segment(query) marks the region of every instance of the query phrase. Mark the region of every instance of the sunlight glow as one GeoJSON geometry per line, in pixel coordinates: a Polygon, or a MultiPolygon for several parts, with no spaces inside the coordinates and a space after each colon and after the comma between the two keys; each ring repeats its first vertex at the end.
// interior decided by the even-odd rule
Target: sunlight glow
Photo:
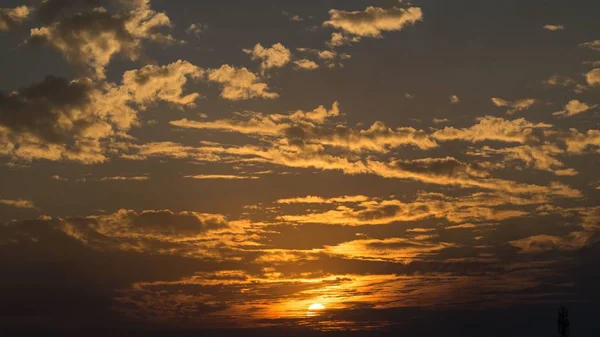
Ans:
{"type": "Polygon", "coordinates": [[[325,308],[322,304],[316,303],[314,303],[309,306],[308,310],[313,311],[318,311],[325,310],[325,308]]]}

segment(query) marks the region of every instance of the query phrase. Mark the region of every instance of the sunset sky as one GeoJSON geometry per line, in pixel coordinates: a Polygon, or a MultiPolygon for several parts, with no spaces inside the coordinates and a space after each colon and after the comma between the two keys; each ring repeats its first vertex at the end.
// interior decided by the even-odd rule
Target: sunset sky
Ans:
{"type": "Polygon", "coordinates": [[[598,336],[600,255],[600,1],[591,0],[1,0],[0,9],[0,329],[24,336],[53,331],[62,336],[542,336],[556,336],[556,308],[565,303],[571,311],[573,336],[598,336]]]}

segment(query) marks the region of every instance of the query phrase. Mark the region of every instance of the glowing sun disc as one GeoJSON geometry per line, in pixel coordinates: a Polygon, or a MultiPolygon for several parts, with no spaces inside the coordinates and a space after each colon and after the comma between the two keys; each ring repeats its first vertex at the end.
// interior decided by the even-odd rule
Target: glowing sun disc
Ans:
{"type": "Polygon", "coordinates": [[[325,310],[325,308],[322,304],[316,303],[314,303],[309,306],[308,310],[313,311],[318,311],[325,310]]]}

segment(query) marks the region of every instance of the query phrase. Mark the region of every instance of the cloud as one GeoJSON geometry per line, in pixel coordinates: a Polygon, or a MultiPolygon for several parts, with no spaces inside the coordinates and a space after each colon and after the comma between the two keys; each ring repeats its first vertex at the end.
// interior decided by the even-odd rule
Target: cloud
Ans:
{"type": "Polygon", "coordinates": [[[186,61],[179,61],[163,66],[149,65],[137,70],[128,71],[123,74],[123,88],[132,94],[132,100],[142,106],[155,101],[162,101],[184,106],[195,107],[195,101],[201,96],[197,93],[193,93],[188,95],[183,95],[183,88],[187,84],[188,78],[197,79],[201,78],[204,74],[204,70],[186,61]]]}
{"type": "Polygon", "coordinates": [[[468,128],[459,129],[452,127],[447,127],[432,134],[432,138],[441,141],[459,140],[470,141],[475,143],[489,140],[513,143],[525,143],[539,138],[534,134],[536,130],[549,129],[551,125],[542,123],[534,124],[522,118],[508,121],[502,118],[487,116],[478,118],[479,123],[468,128]]]}
{"type": "Polygon", "coordinates": [[[588,48],[592,50],[599,51],[600,51],[600,40],[594,40],[596,41],[592,41],[581,44],[580,47],[588,48]]]}
{"type": "Polygon", "coordinates": [[[276,203],[281,204],[323,204],[346,203],[357,203],[369,201],[369,197],[359,195],[357,196],[346,196],[331,198],[326,198],[315,196],[300,197],[296,198],[282,199],[277,200],[276,203]]]}
{"type": "Polygon", "coordinates": [[[586,246],[589,242],[591,237],[591,233],[581,232],[571,232],[567,237],[562,237],[547,235],[538,235],[508,242],[513,246],[520,249],[520,253],[525,254],[537,254],[552,251],[563,251],[580,249],[586,246]]]}
{"type": "Polygon", "coordinates": [[[29,17],[30,13],[30,9],[26,6],[21,6],[13,8],[0,8],[0,31],[7,31],[13,28],[22,24],[29,17]]]}
{"type": "Polygon", "coordinates": [[[600,85],[600,68],[598,68],[591,71],[586,74],[587,83],[591,86],[596,86],[600,85]]]}
{"type": "Polygon", "coordinates": [[[62,177],[59,175],[54,175],[50,178],[53,180],[58,181],[68,182],[70,180],[67,178],[62,177]]]}
{"type": "Polygon", "coordinates": [[[298,15],[293,15],[286,11],[282,11],[282,14],[286,17],[291,21],[299,22],[304,21],[304,20],[305,19],[298,15]]]}
{"type": "Polygon", "coordinates": [[[549,78],[543,82],[546,85],[552,87],[561,87],[570,88],[577,93],[581,93],[587,90],[588,88],[587,86],[578,83],[570,77],[561,75],[554,75],[549,78]]]}
{"type": "MultiPolygon", "coordinates": [[[[285,222],[304,224],[319,224],[343,226],[387,225],[397,222],[411,222],[433,218],[445,218],[452,223],[461,223],[466,221],[479,222],[497,221],[526,215],[527,213],[520,211],[505,208],[512,203],[526,204],[528,202],[517,199],[504,198],[499,194],[482,193],[455,199],[441,195],[421,193],[414,202],[403,202],[399,200],[382,200],[360,196],[348,196],[328,199],[316,197],[310,197],[280,200],[276,202],[281,205],[306,204],[314,205],[303,214],[286,214],[285,209],[279,210],[280,218],[285,222]],[[317,209],[316,205],[326,206],[336,206],[332,209],[326,210],[317,209]]],[[[532,204],[545,202],[539,198],[534,198],[531,202],[532,204]]]]}
{"type": "MultiPolygon", "coordinates": [[[[424,149],[439,147],[435,141],[463,140],[477,142],[490,140],[519,143],[536,142],[551,125],[543,124],[533,124],[523,119],[508,121],[501,118],[485,117],[480,119],[480,123],[465,129],[444,128],[430,135],[423,131],[405,127],[392,129],[379,122],[364,130],[351,129],[339,124],[332,130],[328,121],[329,116],[336,116],[340,113],[335,103],[331,110],[320,107],[311,112],[298,111],[294,113],[264,115],[253,111],[238,115],[243,119],[208,121],[190,121],[186,119],[170,122],[175,126],[186,128],[212,130],[245,134],[256,138],[260,145],[227,146],[215,144],[199,147],[187,147],[177,144],[151,144],[150,148],[144,147],[139,155],[164,155],[177,158],[187,158],[199,161],[208,161],[268,163],[297,168],[314,168],[324,170],[339,170],[349,175],[372,174],[387,178],[413,180],[430,184],[459,186],[465,188],[477,188],[500,191],[516,194],[547,193],[551,195],[575,198],[582,196],[580,192],[562,184],[552,183],[548,186],[524,184],[513,181],[492,178],[489,169],[493,167],[492,163],[464,163],[452,157],[440,158],[426,158],[410,160],[389,160],[390,149],[408,145],[424,149]]],[[[570,170],[558,170],[554,172],[561,175],[572,175],[577,172],[570,170]]]]}
{"type": "Polygon", "coordinates": [[[186,33],[190,35],[195,35],[193,36],[199,37],[203,34],[204,34],[208,27],[206,24],[197,23],[193,23],[195,24],[191,24],[186,30],[186,33]]]}
{"type": "Polygon", "coordinates": [[[387,148],[410,145],[425,149],[437,147],[436,143],[429,137],[425,131],[406,127],[393,129],[380,122],[374,123],[369,129],[361,130],[352,129],[339,125],[334,128],[323,126],[329,119],[340,115],[339,105],[336,101],[330,110],[320,106],[312,111],[305,112],[300,110],[287,115],[279,114],[265,115],[254,112],[248,113],[245,120],[190,121],[186,119],[170,122],[171,125],[187,128],[217,130],[228,132],[235,132],[252,135],[275,137],[284,137],[290,142],[319,145],[326,145],[339,148],[343,148],[353,151],[370,151],[385,152],[387,148]]]}
{"type": "Polygon", "coordinates": [[[510,109],[505,112],[509,115],[513,115],[517,112],[520,112],[528,109],[534,105],[538,101],[534,99],[522,99],[514,101],[509,101],[496,97],[495,97],[490,100],[498,107],[506,107],[510,109]]]}
{"type": "Polygon", "coordinates": [[[208,71],[208,80],[221,84],[222,88],[221,97],[230,100],[245,100],[255,98],[274,99],[280,96],[277,93],[269,92],[269,88],[267,84],[259,81],[261,80],[253,73],[244,67],[238,68],[228,65],[223,65],[218,69],[213,69],[208,71]]]}
{"type": "Polygon", "coordinates": [[[583,133],[575,129],[570,129],[569,133],[564,133],[559,135],[559,139],[565,143],[568,151],[575,153],[580,154],[592,147],[595,148],[600,147],[600,130],[589,130],[583,133]]]}
{"type": "Polygon", "coordinates": [[[169,210],[161,210],[157,211],[151,210],[140,212],[129,210],[120,210],[113,214],[105,216],[93,216],[83,220],[68,219],[64,222],[63,229],[68,233],[76,237],[80,235],[90,235],[89,230],[111,238],[124,238],[153,239],[163,241],[176,242],[200,236],[209,231],[222,229],[228,227],[227,221],[222,215],[208,214],[193,212],[182,212],[176,213],[169,210]]]}
{"type": "Polygon", "coordinates": [[[452,157],[444,158],[426,158],[414,160],[398,160],[387,163],[374,161],[367,161],[368,171],[383,177],[389,178],[413,180],[431,184],[457,186],[464,188],[477,188],[514,194],[535,194],[546,193],[555,196],[570,198],[578,198],[582,196],[580,191],[560,183],[554,182],[547,186],[520,183],[515,181],[492,178],[485,165],[464,163],[452,157]]]}
{"type": "Polygon", "coordinates": [[[362,37],[381,37],[383,31],[398,31],[408,25],[413,24],[423,19],[423,15],[421,9],[417,7],[412,7],[405,9],[395,7],[388,9],[384,9],[376,7],[368,7],[363,11],[356,11],[350,12],[332,9],[329,13],[331,18],[323,24],[325,25],[339,29],[346,33],[362,37]]]}
{"type": "Polygon", "coordinates": [[[599,105],[595,105],[591,106],[578,100],[572,100],[565,106],[565,110],[553,113],[553,115],[562,116],[574,116],[596,108],[599,105]]]}
{"type": "Polygon", "coordinates": [[[0,204],[2,205],[9,206],[17,208],[26,209],[36,209],[36,208],[35,204],[31,201],[22,199],[15,200],[5,199],[0,199],[0,204]]]}
{"type": "Polygon", "coordinates": [[[357,240],[343,243],[336,246],[329,246],[324,250],[329,254],[339,256],[349,259],[369,260],[380,261],[390,261],[408,263],[418,259],[422,259],[431,254],[447,248],[453,247],[454,245],[442,242],[436,243],[405,239],[406,238],[390,238],[381,240],[374,239],[364,240],[357,240]]]}
{"type": "Polygon", "coordinates": [[[179,61],[166,66],[147,66],[139,70],[125,71],[121,85],[93,81],[88,78],[81,78],[70,81],[62,78],[48,76],[43,81],[7,94],[0,92],[0,154],[27,161],[41,159],[54,160],[69,160],[88,164],[104,162],[112,144],[112,140],[129,137],[126,133],[130,128],[138,124],[138,112],[153,102],[163,101],[182,106],[192,106],[197,94],[182,96],[182,87],[187,83],[187,77],[199,77],[202,71],[186,62],[179,61]]]}
{"type": "Polygon", "coordinates": [[[310,53],[316,55],[319,59],[324,61],[327,67],[331,69],[338,67],[340,68],[344,66],[342,62],[351,58],[351,55],[344,53],[339,53],[333,50],[326,49],[322,50],[307,48],[297,48],[298,52],[310,53]]]}
{"type": "Polygon", "coordinates": [[[150,180],[150,176],[112,176],[110,177],[106,177],[98,178],[97,180],[102,182],[113,181],[146,181],[150,180]]]}
{"type": "MultiPolygon", "coordinates": [[[[80,12],[39,28],[32,29],[28,43],[49,45],[61,52],[68,61],[85,69],[90,68],[93,75],[99,78],[104,78],[105,68],[109,63],[114,55],[120,54],[134,61],[140,57],[142,42],[146,40],[164,43],[172,43],[176,40],[170,35],[157,32],[157,28],[172,26],[168,17],[165,13],[158,13],[150,8],[150,1],[117,2],[119,9],[118,13],[110,13],[104,7],[93,7],[91,2],[88,11],[80,12]]],[[[51,3],[59,3],[55,1],[51,3]]]]}
{"type": "Polygon", "coordinates": [[[576,170],[569,168],[565,168],[565,164],[555,158],[558,155],[565,154],[565,151],[561,149],[556,145],[547,143],[539,146],[530,146],[528,145],[516,147],[499,149],[494,149],[487,147],[482,148],[480,151],[471,152],[468,154],[487,156],[491,154],[500,154],[504,155],[504,164],[508,161],[519,161],[523,162],[529,167],[533,167],[540,170],[551,172],[559,176],[573,176],[579,174],[576,170]]]}
{"type": "Polygon", "coordinates": [[[301,60],[294,61],[294,63],[297,69],[310,70],[314,70],[320,67],[319,66],[319,65],[313,61],[306,59],[299,59],[301,60]]]}
{"type": "Polygon", "coordinates": [[[254,176],[231,175],[230,175],[188,175],[183,177],[198,180],[251,180],[260,179],[260,177],[254,176]]]}
{"type": "Polygon", "coordinates": [[[261,61],[261,67],[262,71],[264,71],[275,68],[281,68],[288,64],[291,60],[291,54],[290,50],[280,43],[273,44],[271,48],[265,48],[258,42],[253,49],[244,49],[244,52],[251,56],[252,60],[257,60],[261,61]]]}
{"type": "Polygon", "coordinates": [[[550,31],[557,31],[564,30],[564,26],[562,25],[547,25],[543,26],[543,29],[550,31]]]}

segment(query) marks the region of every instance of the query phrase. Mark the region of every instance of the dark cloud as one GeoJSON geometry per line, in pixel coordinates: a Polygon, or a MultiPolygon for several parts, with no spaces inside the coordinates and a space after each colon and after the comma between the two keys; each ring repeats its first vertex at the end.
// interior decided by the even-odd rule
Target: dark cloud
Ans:
{"type": "Polygon", "coordinates": [[[85,108],[90,102],[90,95],[93,90],[91,83],[84,81],[69,81],[65,79],[52,76],[48,76],[41,82],[11,93],[0,92],[0,124],[13,132],[28,134],[45,142],[56,143],[64,143],[72,135],[80,135],[86,127],[94,122],[87,119],[73,119],[73,111],[85,108]],[[64,124],[65,119],[71,119],[73,123],[64,124]]]}
{"type": "Polygon", "coordinates": [[[149,1],[112,1],[78,0],[69,1],[61,0],[53,0],[43,4],[39,14],[43,20],[49,21],[45,26],[32,29],[28,43],[49,45],[61,52],[68,61],[100,78],[104,78],[105,69],[114,55],[120,54],[132,60],[137,60],[140,56],[142,40],[151,40],[161,42],[172,42],[176,41],[169,35],[157,32],[157,27],[170,27],[170,19],[163,13],[158,13],[151,9],[149,1]],[[70,12],[63,16],[61,12],[72,7],[76,8],[81,7],[88,10],[70,12]],[[111,5],[104,7],[94,7],[102,4],[111,5]]]}
{"type": "Polygon", "coordinates": [[[129,288],[134,282],[162,280],[176,280],[200,270],[218,268],[212,262],[169,255],[140,254],[132,252],[96,250],[63,232],[59,220],[37,220],[0,225],[0,265],[3,276],[0,281],[0,321],[7,326],[11,324],[23,324],[21,328],[29,327],[36,322],[41,325],[48,324],[54,328],[70,328],[88,324],[94,326],[103,319],[109,323],[119,320],[113,311],[114,297],[118,296],[120,289],[129,288]]]}

